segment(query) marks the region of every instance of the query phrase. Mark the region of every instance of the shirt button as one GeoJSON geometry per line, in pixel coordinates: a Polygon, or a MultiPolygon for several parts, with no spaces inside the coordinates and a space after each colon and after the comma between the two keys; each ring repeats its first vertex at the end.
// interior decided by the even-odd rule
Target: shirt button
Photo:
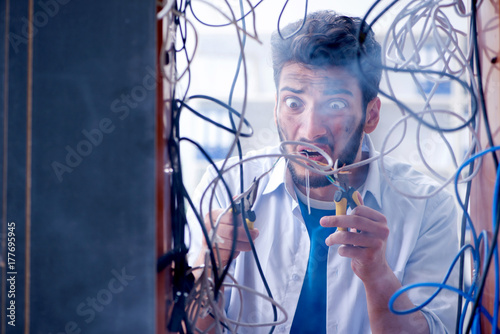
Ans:
{"type": "Polygon", "coordinates": [[[302,231],[305,232],[306,230],[306,226],[302,225],[302,231]]]}
{"type": "Polygon", "coordinates": [[[338,332],[338,321],[337,323],[336,321],[332,323],[332,329],[334,332],[338,332]]]}
{"type": "Polygon", "coordinates": [[[278,332],[285,332],[286,331],[286,327],[285,326],[281,326],[277,328],[278,332]]]}
{"type": "Polygon", "coordinates": [[[299,281],[300,279],[299,275],[295,274],[292,275],[292,280],[295,281],[299,281]]]}

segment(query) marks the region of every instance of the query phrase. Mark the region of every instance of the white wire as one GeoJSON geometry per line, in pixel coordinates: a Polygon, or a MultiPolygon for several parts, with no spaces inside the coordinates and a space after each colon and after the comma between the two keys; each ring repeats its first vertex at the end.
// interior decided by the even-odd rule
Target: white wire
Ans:
{"type": "MultiPolygon", "coordinates": [[[[223,305],[225,305],[224,294],[219,294],[221,297],[217,305],[213,299],[214,293],[214,287],[213,278],[208,274],[212,272],[208,255],[208,252],[205,257],[205,265],[197,268],[193,268],[192,271],[201,270],[202,274],[196,282],[195,286],[191,291],[187,298],[188,309],[192,311],[193,316],[188,317],[193,328],[202,313],[204,318],[211,309],[214,320],[214,325],[217,329],[216,333],[222,333],[221,323],[228,327],[232,333],[237,333],[238,327],[259,327],[276,326],[287,321],[288,315],[285,309],[278,303],[267,295],[256,290],[239,284],[233,275],[228,273],[227,278],[233,281],[233,283],[224,282],[222,286],[225,288],[235,288],[240,299],[242,306],[243,296],[242,291],[250,292],[267,301],[271,304],[276,306],[283,315],[282,319],[276,321],[264,323],[256,323],[240,322],[243,315],[243,308],[238,309],[238,316],[235,320],[228,318],[224,309],[223,305]]],[[[197,329],[198,332],[206,333],[214,327],[210,327],[203,331],[197,329]]]]}
{"type": "MultiPolygon", "coordinates": [[[[443,183],[433,191],[426,195],[416,195],[412,193],[405,192],[397,188],[390,179],[385,168],[383,156],[387,154],[384,153],[384,149],[387,144],[388,139],[390,135],[397,127],[401,123],[406,121],[412,115],[407,115],[394,124],[390,129],[384,139],[381,150],[380,169],[387,183],[395,190],[400,194],[406,197],[418,199],[426,199],[432,197],[445,188],[448,184],[454,180],[455,171],[452,176],[451,176],[443,183]]],[[[474,145],[477,145],[478,150],[481,150],[480,142],[477,133],[469,123],[468,128],[473,137],[472,143],[469,149],[464,158],[463,162],[467,160],[471,156],[474,145]]],[[[457,118],[465,123],[466,121],[464,118],[457,114],[446,110],[441,110],[440,112],[457,118]]],[[[476,175],[479,170],[477,165],[473,174],[467,178],[462,180],[462,182],[468,182],[476,175]]],[[[419,115],[423,115],[431,112],[427,110],[425,111],[418,112],[419,115]]],[[[433,110],[432,112],[439,112],[437,110],[433,110]]]]}
{"type": "MultiPolygon", "coordinates": [[[[410,75],[423,100],[424,109],[416,114],[423,118],[428,113],[435,125],[439,126],[436,115],[445,114],[456,118],[465,123],[465,119],[454,111],[432,109],[432,101],[440,84],[452,81],[450,78],[421,72],[439,67],[439,71],[458,77],[467,75],[473,79],[473,71],[469,65],[472,54],[472,36],[464,51],[460,44],[460,36],[467,35],[453,26],[445,13],[446,9],[453,9],[458,16],[465,18],[472,15],[464,9],[463,1],[413,0],[399,12],[387,33],[383,44],[386,56],[383,64],[392,63],[397,69],[410,69],[421,73],[410,75]],[[421,52],[430,39],[434,41],[437,57],[424,63],[421,52]],[[427,94],[418,79],[418,75],[433,83],[432,89],[427,94]],[[425,28],[420,30],[418,35],[413,34],[419,23],[425,28]],[[412,54],[404,53],[410,44],[412,49],[412,54]]],[[[254,8],[249,0],[254,22],[254,36],[239,26],[231,6],[227,0],[225,2],[230,12],[229,16],[205,0],[198,0],[216,9],[235,27],[242,58],[244,77],[243,105],[236,131],[235,137],[220,168],[222,177],[229,171],[254,159],[276,159],[274,166],[257,178],[261,179],[273,169],[278,159],[285,158],[288,163],[292,162],[304,167],[308,177],[309,171],[322,175],[329,175],[359,167],[380,159],[381,170],[388,184],[404,196],[415,198],[428,198],[440,191],[453,180],[453,176],[447,179],[435,171],[426,160],[420,142],[421,122],[417,128],[417,150],[426,168],[437,178],[444,182],[429,195],[419,196],[397,189],[388,176],[384,167],[384,157],[398,147],[406,137],[408,117],[403,108],[399,106],[402,116],[392,127],[385,136],[380,154],[345,167],[334,169],[334,163],[328,154],[312,144],[292,141],[280,143],[281,154],[262,155],[245,158],[228,167],[229,158],[239,139],[246,111],[248,82],[246,62],[240,33],[258,41],[255,20],[254,8]],[[328,164],[323,165],[309,159],[299,152],[286,153],[286,145],[305,145],[316,151],[324,157],[328,164]],[[404,128],[401,136],[392,147],[386,150],[390,136],[402,122],[404,128]]],[[[238,284],[232,275],[227,275],[235,283],[223,283],[224,287],[237,288],[241,300],[243,291],[252,292],[277,306],[285,315],[285,320],[264,324],[250,324],[241,322],[241,310],[236,320],[228,319],[223,308],[224,302],[223,293],[218,305],[214,300],[214,284],[207,255],[204,268],[197,269],[204,271],[197,283],[198,290],[193,288],[192,308],[193,316],[189,318],[195,323],[206,305],[213,310],[215,330],[219,332],[223,331],[222,323],[236,333],[239,326],[273,326],[285,322],[287,317],[284,309],[266,295],[238,284]]],[[[181,13],[176,12],[173,5],[175,0],[165,0],[162,9],[158,14],[158,19],[165,19],[169,13],[185,20],[189,26],[193,28],[195,39],[195,47],[186,67],[180,75],[174,78],[169,77],[164,71],[165,63],[161,67],[163,76],[171,85],[176,85],[190,69],[198,43],[198,36],[192,22],[181,13]]],[[[204,191],[201,197],[199,213],[203,216],[201,204],[210,190],[209,209],[210,214],[220,177],[216,176],[204,191]]],[[[215,247],[219,263],[217,231],[222,215],[227,213],[231,206],[227,206],[212,224],[210,239],[215,247]]],[[[476,131],[469,124],[468,129],[474,138],[463,161],[471,155],[473,144],[480,149],[476,131]]],[[[162,45],[162,52],[175,52],[172,40],[167,39],[162,45]]],[[[384,71],[389,93],[394,99],[397,95],[392,86],[388,71],[384,71]]],[[[452,149],[442,131],[437,131],[447,146],[456,168],[456,158],[452,149]]],[[[462,178],[462,182],[470,181],[480,169],[478,164],[472,174],[462,178]]],[[[251,192],[251,185],[242,193],[237,195],[234,202],[251,192]]],[[[472,91],[477,93],[477,86],[472,79],[472,91]]]]}
{"type": "Polygon", "coordinates": [[[172,8],[175,2],[175,0],[165,0],[167,1],[163,1],[162,8],[157,14],[157,20],[162,20],[169,12],[172,8]]]}

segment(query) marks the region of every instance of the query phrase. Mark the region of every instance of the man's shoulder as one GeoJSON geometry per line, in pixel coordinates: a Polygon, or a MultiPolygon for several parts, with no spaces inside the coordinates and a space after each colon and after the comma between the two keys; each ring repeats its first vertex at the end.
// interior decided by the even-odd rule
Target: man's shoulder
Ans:
{"type": "Polygon", "coordinates": [[[242,179],[240,173],[243,169],[243,180],[246,187],[255,179],[272,170],[281,155],[280,150],[278,146],[274,147],[269,146],[258,150],[253,150],[246,153],[241,158],[237,156],[233,156],[225,160],[216,162],[215,165],[209,165],[206,170],[202,178],[201,187],[206,186],[205,187],[220,175],[224,178],[226,185],[233,189],[240,187],[240,180],[242,179]]]}
{"type": "Polygon", "coordinates": [[[230,157],[226,162],[220,160],[217,164],[218,169],[224,166],[224,169],[231,174],[240,172],[238,166],[242,165],[245,173],[257,174],[267,171],[272,168],[281,155],[279,146],[269,146],[256,150],[252,150],[245,153],[242,157],[234,156],[230,157]]]}
{"type": "Polygon", "coordinates": [[[445,197],[452,196],[446,191],[437,191],[442,187],[436,180],[416,169],[411,165],[407,163],[385,155],[379,162],[380,172],[384,175],[381,175],[385,182],[404,193],[418,197],[419,196],[427,196],[435,192],[443,194],[437,197],[447,196],[445,197]]]}

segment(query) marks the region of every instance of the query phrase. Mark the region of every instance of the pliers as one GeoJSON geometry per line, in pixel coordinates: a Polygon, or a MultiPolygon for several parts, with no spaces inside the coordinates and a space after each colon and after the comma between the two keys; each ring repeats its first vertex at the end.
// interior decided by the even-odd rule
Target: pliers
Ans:
{"type": "MultiPolygon", "coordinates": [[[[334,195],[334,199],[336,207],[336,215],[346,215],[347,207],[353,209],[361,204],[358,197],[359,193],[355,188],[348,186],[348,174],[351,172],[339,172],[337,175],[337,179],[340,185],[340,189],[336,191],[334,195]]],[[[338,230],[341,231],[347,231],[347,228],[343,228],[339,227],[338,230]]]]}
{"type": "Polygon", "coordinates": [[[254,223],[256,219],[256,215],[252,208],[257,196],[257,192],[260,179],[254,178],[253,182],[249,188],[243,193],[235,198],[235,203],[236,209],[235,213],[238,214],[241,212],[241,203],[243,203],[243,209],[245,212],[245,221],[249,229],[254,229],[254,223]]]}

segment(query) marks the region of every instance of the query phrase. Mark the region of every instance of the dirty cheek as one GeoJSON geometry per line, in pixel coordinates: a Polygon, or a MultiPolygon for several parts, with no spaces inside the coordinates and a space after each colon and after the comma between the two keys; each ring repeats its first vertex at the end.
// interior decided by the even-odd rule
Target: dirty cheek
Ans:
{"type": "Polygon", "coordinates": [[[355,130],[356,125],[355,118],[353,117],[338,117],[333,128],[334,129],[334,133],[341,134],[348,134],[355,130]]]}

